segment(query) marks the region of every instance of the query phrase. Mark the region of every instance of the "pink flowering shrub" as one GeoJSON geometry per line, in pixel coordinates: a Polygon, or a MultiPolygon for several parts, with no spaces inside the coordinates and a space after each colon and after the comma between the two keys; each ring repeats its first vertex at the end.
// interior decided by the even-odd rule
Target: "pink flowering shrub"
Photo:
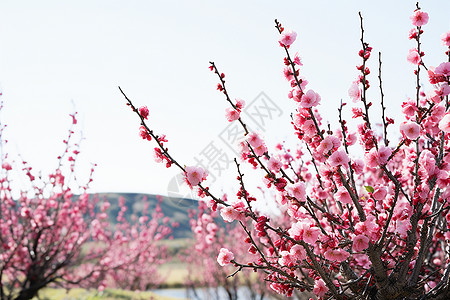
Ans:
{"type": "MultiPolygon", "coordinates": [[[[5,149],[6,140],[4,136],[5,124],[0,129],[1,169],[0,182],[0,299],[26,300],[38,296],[39,290],[51,284],[68,288],[81,286],[102,290],[107,286],[119,286],[126,283],[126,288],[143,289],[157,282],[156,266],[165,260],[164,255],[165,249],[156,244],[158,240],[169,235],[172,231],[162,220],[163,216],[161,211],[156,211],[150,217],[146,211],[138,222],[129,222],[122,217],[126,208],[122,202],[116,228],[112,227],[107,214],[109,203],[87,194],[89,184],[92,180],[93,168],[87,183],[80,187],[81,195],[75,195],[71,188],[79,185],[74,172],[79,151],[79,145],[73,142],[75,132],[70,128],[68,137],[64,140],[65,148],[64,152],[58,159],[57,168],[48,176],[37,173],[27,162],[15,162],[5,149]],[[16,173],[24,174],[28,182],[21,188],[15,180],[16,173]]],[[[77,123],[76,114],[72,114],[73,126],[77,123]]]]}
{"type": "MultiPolygon", "coordinates": [[[[278,41],[284,55],[284,76],[288,82],[288,97],[298,105],[290,121],[301,148],[292,151],[281,146],[272,151],[257,133],[248,131],[243,115],[227,115],[228,121],[239,122],[245,132],[246,140],[241,144],[240,163],[236,158],[237,180],[236,195],[232,201],[217,195],[208,188],[204,176],[196,176],[196,189],[211,210],[219,211],[225,222],[235,222],[247,236],[235,242],[248,245],[252,259],[231,251],[225,244],[217,248],[217,262],[227,268],[234,265],[236,271],[249,269],[259,272],[277,293],[288,296],[305,291],[312,292],[320,299],[450,299],[450,254],[448,242],[450,238],[450,120],[449,115],[450,49],[448,32],[442,35],[445,55],[428,63],[421,46],[424,27],[429,21],[429,16],[418,7],[411,17],[413,27],[408,35],[413,47],[405,59],[412,63],[413,71],[410,75],[417,87],[401,106],[405,120],[395,120],[387,115],[383,91],[381,57],[379,53],[378,83],[381,93],[377,100],[381,105],[381,131],[375,130],[374,119],[370,113],[374,100],[367,94],[372,87],[368,80],[373,76],[367,64],[373,55],[373,48],[365,41],[364,30],[361,30],[361,47],[358,53],[361,63],[355,67],[358,72],[356,80],[350,82],[349,97],[354,103],[351,111],[358,124],[351,129],[341,115],[348,102],[342,102],[338,110],[339,123],[336,129],[326,125],[318,111],[321,101],[320,95],[308,88],[308,82],[301,74],[301,60],[290,52],[298,35],[286,30],[275,20],[280,37],[278,41]],[[240,165],[245,163],[262,170],[266,187],[274,191],[284,221],[280,223],[277,217],[259,212],[252,203],[257,200],[246,188],[240,165]],[[388,129],[401,138],[395,141],[388,141],[388,129]]],[[[150,129],[137,109],[121,90],[131,108],[140,118],[141,125],[158,144],[157,155],[168,167],[176,165],[191,183],[190,170],[178,163],[156,134],[150,129]]],[[[218,76],[218,89],[234,109],[224,78],[212,61],[209,68],[218,76]]]]}

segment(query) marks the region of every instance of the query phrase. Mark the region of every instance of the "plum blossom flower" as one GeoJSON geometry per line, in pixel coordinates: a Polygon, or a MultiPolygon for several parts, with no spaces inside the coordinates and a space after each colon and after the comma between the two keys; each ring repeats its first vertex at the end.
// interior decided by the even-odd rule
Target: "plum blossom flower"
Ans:
{"type": "Polygon", "coordinates": [[[287,266],[289,266],[293,264],[292,258],[289,252],[287,251],[281,251],[280,253],[282,257],[279,260],[279,264],[287,266]]]}
{"type": "Polygon", "coordinates": [[[317,279],[314,285],[313,292],[316,296],[321,297],[323,297],[327,292],[329,290],[325,283],[322,279],[317,279]]]}
{"type": "Polygon", "coordinates": [[[410,18],[414,26],[422,26],[427,24],[429,19],[429,14],[420,10],[416,10],[410,18]]]}
{"type": "Polygon", "coordinates": [[[407,57],[407,61],[415,65],[419,65],[421,63],[421,59],[419,54],[417,50],[418,49],[413,48],[409,50],[407,57]]]}
{"type": "Polygon", "coordinates": [[[308,242],[306,243],[312,244],[316,243],[317,240],[320,233],[320,229],[319,228],[314,226],[312,227],[311,228],[308,224],[307,226],[303,226],[303,241],[308,242]]]}
{"type": "Polygon", "coordinates": [[[141,125],[139,129],[139,133],[142,139],[147,139],[145,140],[151,141],[152,138],[150,134],[146,128],[146,127],[141,125]]]}
{"type": "Polygon", "coordinates": [[[445,132],[446,133],[450,133],[450,113],[447,113],[441,120],[438,125],[439,129],[445,132]]]}
{"type": "Polygon", "coordinates": [[[377,156],[377,160],[380,165],[385,165],[388,161],[388,159],[392,153],[392,149],[389,148],[384,146],[381,146],[378,151],[377,156]]]}
{"type": "Polygon", "coordinates": [[[365,153],[364,157],[365,159],[366,165],[370,168],[375,168],[377,167],[379,162],[378,159],[378,154],[376,148],[372,148],[369,152],[365,153]]]}
{"type": "Polygon", "coordinates": [[[385,199],[386,195],[387,195],[387,191],[386,187],[380,186],[376,187],[375,186],[374,192],[372,194],[373,198],[378,201],[385,199]]]}
{"type": "Polygon", "coordinates": [[[292,259],[297,260],[302,260],[306,259],[306,252],[303,246],[297,244],[293,246],[292,246],[289,252],[292,259]]]}
{"type": "Polygon", "coordinates": [[[345,260],[349,257],[350,254],[346,251],[342,249],[338,248],[339,249],[329,248],[324,254],[325,258],[331,261],[334,261],[341,262],[345,260]]]}
{"type": "Polygon", "coordinates": [[[185,173],[187,181],[191,186],[195,186],[199,184],[204,180],[206,179],[207,173],[204,169],[200,167],[190,166],[185,168],[186,173],[185,173]]]}
{"type": "Polygon", "coordinates": [[[332,166],[333,167],[341,165],[346,167],[349,162],[350,161],[348,156],[344,150],[337,150],[339,151],[335,151],[329,158],[328,161],[331,167],[332,166]]]}
{"type": "Polygon", "coordinates": [[[416,39],[418,34],[418,30],[416,28],[412,28],[409,32],[408,36],[410,40],[411,39],[416,39]]]}
{"type": "Polygon", "coordinates": [[[290,81],[294,79],[294,77],[290,67],[288,66],[287,66],[283,68],[283,73],[286,79],[286,80],[290,81]]]}
{"type": "Polygon", "coordinates": [[[261,139],[257,133],[253,132],[252,132],[248,134],[248,136],[247,140],[250,145],[255,148],[261,146],[263,144],[263,140],[261,139]]]}
{"type": "Polygon", "coordinates": [[[436,66],[435,72],[436,74],[440,74],[446,76],[450,76],[450,62],[442,62],[437,68],[436,66]]]}
{"type": "Polygon", "coordinates": [[[360,234],[356,236],[355,237],[353,240],[353,245],[352,247],[353,251],[358,252],[363,251],[363,250],[368,248],[369,244],[369,238],[366,236],[362,234],[360,234]]]}
{"type": "Polygon", "coordinates": [[[149,112],[149,108],[148,110],[147,106],[143,106],[139,108],[139,113],[144,119],[148,119],[149,112]]]}
{"type": "Polygon", "coordinates": [[[306,120],[302,125],[301,128],[305,133],[306,135],[311,137],[315,135],[316,133],[316,128],[313,120],[309,119],[310,120],[306,120]]]}
{"type": "Polygon", "coordinates": [[[339,187],[339,188],[335,195],[337,201],[338,201],[344,204],[350,204],[352,203],[352,199],[350,195],[347,190],[343,187],[339,187]]]}
{"type": "Polygon", "coordinates": [[[300,105],[305,108],[308,108],[316,106],[320,103],[321,98],[319,94],[316,93],[312,90],[308,90],[301,98],[300,105]]]}
{"type": "Polygon", "coordinates": [[[450,31],[448,31],[444,33],[441,36],[442,44],[443,46],[447,46],[450,47],[450,31]]]}
{"type": "Polygon", "coordinates": [[[237,110],[241,111],[245,105],[245,101],[241,99],[236,98],[238,99],[236,99],[236,103],[235,105],[237,109],[237,110]]]}
{"type": "Polygon", "coordinates": [[[279,160],[274,157],[271,157],[268,162],[268,166],[267,164],[269,170],[274,173],[278,173],[280,170],[282,166],[282,164],[279,160]]]}
{"type": "Polygon", "coordinates": [[[298,52],[296,52],[296,55],[295,53],[293,61],[296,65],[303,66],[303,63],[301,61],[301,57],[300,57],[298,52]]]}
{"type": "Polygon", "coordinates": [[[333,142],[330,136],[326,136],[321,142],[317,150],[322,153],[326,153],[332,149],[333,149],[333,142]]]}
{"type": "Polygon", "coordinates": [[[289,185],[287,188],[288,193],[295,198],[300,201],[304,201],[306,200],[306,196],[305,185],[303,182],[299,182],[292,185],[289,185]]]}
{"type": "Polygon", "coordinates": [[[352,100],[352,101],[356,103],[357,102],[361,99],[361,91],[359,87],[358,83],[353,83],[350,87],[348,91],[349,96],[352,100]]]}
{"type": "Polygon", "coordinates": [[[362,173],[364,170],[365,163],[364,162],[362,159],[355,159],[352,164],[353,169],[356,174],[362,174],[362,173]]]}
{"type": "Polygon", "coordinates": [[[217,262],[218,262],[220,266],[224,266],[230,263],[234,258],[234,254],[229,250],[225,248],[221,248],[217,258],[217,262]]]}
{"type": "Polygon", "coordinates": [[[293,44],[296,39],[297,35],[297,33],[293,31],[286,31],[282,33],[279,41],[280,43],[281,44],[285,46],[289,46],[292,44],[293,44]]]}
{"type": "Polygon", "coordinates": [[[420,127],[417,123],[413,122],[405,122],[400,125],[400,130],[408,139],[413,140],[414,140],[419,137],[420,131],[420,127]]]}
{"type": "Polygon", "coordinates": [[[227,108],[225,112],[226,119],[230,122],[232,122],[239,119],[240,115],[240,112],[232,108],[227,108]]]}
{"type": "Polygon", "coordinates": [[[401,108],[402,106],[402,111],[406,116],[410,117],[414,116],[418,109],[414,100],[408,98],[408,100],[407,101],[402,103],[401,108]]]}
{"type": "Polygon", "coordinates": [[[238,211],[231,207],[225,207],[220,210],[220,213],[224,221],[228,222],[232,222],[238,218],[240,213],[238,211]]]}
{"type": "Polygon", "coordinates": [[[288,231],[288,234],[293,238],[296,240],[300,240],[303,233],[303,223],[299,221],[299,222],[294,223],[288,231]]]}
{"type": "Polygon", "coordinates": [[[266,151],[267,153],[267,148],[265,144],[264,143],[254,148],[255,154],[258,156],[262,156],[266,151]]]}

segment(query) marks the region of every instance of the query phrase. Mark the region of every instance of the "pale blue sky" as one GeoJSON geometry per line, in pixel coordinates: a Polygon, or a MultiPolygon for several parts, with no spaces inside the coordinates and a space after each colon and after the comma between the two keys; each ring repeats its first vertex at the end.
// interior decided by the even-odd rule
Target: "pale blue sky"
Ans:
{"type": "MultiPolygon", "coordinates": [[[[56,158],[63,148],[62,142],[70,123],[69,115],[73,110],[73,102],[79,114],[84,137],[78,173],[80,178],[87,174],[90,161],[98,164],[92,188],[93,192],[142,192],[167,194],[169,181],[179,172],[154,163],[152,151],[154,145],[139,139],[138,120],[126,107],[117,87],[121,86],[136,105],[147,105],[150,110],[150,124],[159,133],[167,134],[170,148],[182,164],[195,164],[194,158],[228,125],[223,112],[227,106],[221,94],[215,91],[217,80],[208,69],[208,61],[214,60],[226,77],[230,94],[250,102],[262,91],[282,109],[284,117],[273,120],[266,133],[271,145],[292,136],[288,116],[295,106],[286,97],[289,87],[282,75],[283,50],[278,46],[278,35],[274,27],[274,19],[278,18],[286,28],[297,31],[298,37],[291,50],[300,52],[304,65],[302,73],[310,82],[309,86],[322,96],[321,112],[334,123],[339,100],[348,98],[347,89],[358,73],[354,67],[359,61],[357,54],[360,36],[358,11],[362,11],[365,20],[366,40],[375,50],[383,53],[385,94],[390,113],[398,116],[400,103],[414,94],[412,68],[406,61],[407,50],[416,45],[406,37],[412,25],[409,19],[416,1],[119,1],[4,1],[0,2],[0,78],[5,106],[0,119],[8,124],[7,134],[12,152],[18,152],[37,169],[48,171],[56,166],[56,158]]],[[[426,64],[437,66],[444,58],[439,36],[450,28],[450,1],[423,1],[422,8],[430,14],[430,23],[425,26],[424,45],[426,64]]],[[[372,74],[370,79],[375,88],[376,57],[371,60],[372,74]]],[[[230,184],[226,179],[213,185],[217,189],[230,184]]],[[[378,98],[378,92],[374,87],[370,95],[375,102],[378,98]]],[[[236,176],[230,171],[231,182],[236,176]]]]}

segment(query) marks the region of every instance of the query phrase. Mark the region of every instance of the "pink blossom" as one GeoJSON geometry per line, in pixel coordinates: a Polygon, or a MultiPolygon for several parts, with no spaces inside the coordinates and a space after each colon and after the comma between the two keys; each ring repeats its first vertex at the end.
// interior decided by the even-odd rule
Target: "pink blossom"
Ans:
{"type": "Polygon", "coordinates": [[[323,297],[327,292],[329,290],[325,283],[322,279],[319,279],[315,281],[313,292],[316,296],[321,297],[323,297]]]}
{"type": "Polygon", "coordinates": [[[331,261],[335,261],[340,262],[345,261],[350,255],[348,252],[340,248],[337,249],[331,248],[324,253],[325,258],[331,261]]]}
{"type": "Polygon", "coordinates": [[[195,186],[199,184],[204,180],[206,179],[207,173],[207,172],[200,167],[191,166],[185,168],[186,173],[185,173],[187,181],[191,186],[195,186]]]}
{"type": "Polygon", "coordinates": [[[293,44],[296,39],[297,35],[297,33],[293,31],[286,31],[282,33],[279,41],[282,45],[287,46],[291,46],[289,45],[293,44]]]}
{"type": "Polygon", "coordinates": [[[289,185],[287,188],[288,193],[295,198],[300,201],[304,201],[306,200],[306,196],[305,185],[303,182],[299,182],[292,185],[289,185]]]}
{"type": "Polygon", "coordinates": [[[387,194],[387,189],[385,188],[387,187],[379,186],[375,188],[373,193],[372,194],[373,198],[378,201],[384,200],[387,194]]]}
{"type": "Polygon", "coordinates": [[[420,166],[429,176],[433,175],[436,169],[436,163],[434,155],[428,150],[423,150],[420,156],[419,161],[420,166]]]}
{"type": "Polygon", "coordinates": [[[294,77],[290,67],[289,66],[285,66],[283,69],[283,73],[286,79],[286,80],[290,81],[294,79],[294,77]]]}
{"type": "Polygon", "coordinates": [[[339,187],[337,192],[335,194],[336,200],[344,204],[350,204],[352,203],[352,199],[348,191],[343,187],[339,187]]]}
{"type": "Polygon", "coordinates": [[[239,119],[240,115],[240,112],[232,108],[227,108],[225,112],[226,119],[230,122],[232,122],[239,119]]]}
{"type": "Polygon", "coordinates": [[[281,251],[280,253],[282,257],[278,261],[280,265],[288,266],[293,264],[292,258],[289,252],[287,251],[281,251]]]}
{"type": "Polygon", "coordinates": [[[257,133],[253,132],[252,132],[248,134],[247,140],[250,145],[254,148],[255,148],[262,145],[263,144],[263,140],[261,139],[257,133]]]}
{"type": "Polygon", "coordinates": [[[209,223],[207,226],[207,231],[211,233],[213,233],[217,231],[218,230],[218,226],[214,223],[209,223]]]}
{"type": "Polygon", "coordinates": [[[322,153],[326,153],[332,149],[333,149],[333,142],[330,136],[326,136],[321,142],[318,148],[318,151],[322,153]]]}
{"type": "Polygon", "coordinates": [[[269,160],[267,165],[269,170],[274,173],[278,173],[279,172],[281,167],[282,167],[282,163],[277,159],[275,157],[271,157],[269,160]]]}
{"type": "Polygon", "coordinates": [[[353,83],[350,87],[348,91],[349,96],[352,100],[352,101],[356,103],[357,102],[361,99],[361,91],[358,83],[353,83]]]}
{"type": "Polygon", "coordinates": [[[362,173],[364,170],[365,163],[364,162],[362,159],[358,159],[354,160],[352,165],[353,169],[354,170],[356,174],[362,174],[362,173]]]}
{"type": "Polygon", "coordinates": [[[232,222],[239,217],[239,212],[237,211],[233,208],[229,206],[227,207],[225,207],[220,210],[220,213],[224,221],[228,222],[232,222]]]}
{"type": "Polygon", "coordinates": [[[348,156],[344,150],[339,150],[337,151],[336,151],[329,157],[328,161],[329,165],[333,167],[341,165],[343,166],[347,166],[349,162],[350,161],[348,156]]]}
{"type": "Polygon", "coordinates": [[[366,236],[362,234],[360,234],[354,237],[353,242],[352,250],[356,252],[358,252],[363,251],[363,250],[368,248],[369,244],[369,238],[366,236]]]}
{"type": "Polygon", "coordinates": [[[448,31],[444,33],[441,36],[442,44],[443,46],[447,46],[450,47],[450,31],[448,31]]]}
{"type": "Polygon", "coordinates": [[[148,119],[149,111],[147,107],[148,106],[143,106],[139,108],[139,113],[144,119],[148,119]]]}
{"type": "Polygon", "coordinates": [[[309,120],[311,119],[307,120],[302,124],[301,128],[305,133],[307,136],[311,136],[310,137],[315,135],[317,131],[314,123],[313,120],[309,120]]]}
{"type": "Polygon", "coordinates": [[[375,222],[375,218],[373,216],[369,216],[366,220],[365,222],[358,222],[355,226],[355,233],[358,234],[365,234],[366,236],[369,235],[369,236],[376,230],[377,226],[374,222],[375,222]]]}
{"type": "Polygon", "coordinates": [[[428,13],[424,12],[420,10],[416,10],[410,18],[414,26],[422,26],[427,24],[429,19],[428,13]]]}
{"type": "Polygon", "coordinates": [[[224,266],[230,263],[234,258],[234,254],[229,250],[225,248],[221,248],[219,254],[217,258],[217,263],[218,261],[219,265],[224,266]]]}
{"type": "Polygon", "coordinates": [[[303,66],[302,61],[301,63],[301,59],[298,52],[296,52],[296,55],[295,53],[293,61],[296,65],[303,66]]]}
{"type": "Polygon", "coordinates": [[[250,152],[250,150],[247,143],[248,142],[242,141],[238,143],[238,147],[239,151],[242,155],[245,155],[250,152]]]}
{"type": "Polygon", "coordinates": [[[310,108],[316,106],[320,103],[321,98],[319,94],[316,93],[312,90],[308,90],[301,98],[301,100],[300,105],[305,108],[310,108]]]}
{"type": "Polygon", "coordinates": [[[417,50],[418,49],[412,48],[414,49],[410,49],[407,56],[407,61],[415,65],[419,65],[421,63],[421,59],[419,54],[417,50]]]}
{"type": "Polygon", "coordinates": [[[265,144],[263,144],[259,145],[260,146],[254,148],[254,151],[257,156],[261,156],[265,153],[267,152],[267,148],[265,144]]]}
{"type": "MultiPolygon", "coordinates": [[[[450,86],[446,83],[444,83],[440,85],[438,89],[434,90],[435,94],[440,97],[444,97],[450,94],[450,86]]],[[[438,103],[439,103],[441,99],[439,99],[438,103]]]]}
{"type": "Polygon", "coordinates": [[[435,72],[436,74],[440,74],[446,76],[450,76],[450,62],[443,62],[445,63],[441,63],[437,68],[436,66],[435,72]]]}
{"type": "Polygon", "coordinates": [[[371,168],[376,168],[378,165],[378,155],[376,148],[372,148],[371,150],[364,155],[365,161],[367,166],[371,168]]]}
{"type": "Polygon", "coordinates": [[[384,146],[381,146],[378,151],[377,156],[377,160],[380,165],[385,165],[388,161],[388,159],[392,153],[392,149],[389,148],[384,146]]]}
{"type": "Polygon", "coordinates": [[[446,133],[450,133],[450,113],[447,113],[441,120],[438,125],[439,129],[445,132],[446,133]]]}
{"type": "Polygon", "coordinates": [[[7,162],[4,162],[2,165],[2,169],[7,170],[7,171],[12,170],[12,169],[11,165],[7,162]]]}
{"type": "Polygon", "coordinates": [[[413,122],[405,122],[400,125],[400,130],[408,139],[413,140],[414,140],[419,137],[420,131],[420,127],[417,123],[413,122]]]}
{"type": "Polygon", "coordinates": [[[303,246],[297,244],[293,246],[292,246],[289,252],[291,256],[294,260],[301,260],[299,261],[306,259],[306,252],[303,246]]]}
{"type": "Polygon", "coordinates": [[[139,133],[142,139],[147,139],[145,140],[151,141],[152,138],[150,134],[146,128],[145,126],[141,125],[139,129],[139,133]]]}
{"type": "Polygon", "coordinates": [[[410,117],[414,116],[418,109],[414,100],[410,99],[406,100],[408,101],[402,103],[401,108],[402,106],[402,111],[405,115],[410,117]]]}
{"type": "Polygon", "coordinates": [[[235,99],[236,101],[235,107],[236,105],[237,110],[241,111],[244,107],[245,105],[245,101],[241,99],[237,98],[235,99]]]}
{"type": "Polygon", "coordinates": [[[355,144],[357,140],[357,136],[355,132],[351,133],[350,132],[347,136],[347,146],[351,146],[355,144]]]}
{"type": "Polygon", "coordinates": [[[411,39],[416,39],[417,37],[418,32],[417,28],[412,28],[409,32],[408,36],[410,40],[411,39]]]}
{"type": "Polygon", "coordinates": [[[288,233],[292,238],[296,240],[300,240],[303,233],[303,227],[304,223],[303,223],[299,221],[299,222],[294,223],[288,231],[288,233]]]}
{"type": "Polygon", "coordinates": [[[318,227],[312,226],[314,227],[304,226],[303,229],[303,238],[302,236],[303,241],[308,242],[306,243],[312,244],[316,243],[317,240],[320,233],[320,229],[318,227]]]}

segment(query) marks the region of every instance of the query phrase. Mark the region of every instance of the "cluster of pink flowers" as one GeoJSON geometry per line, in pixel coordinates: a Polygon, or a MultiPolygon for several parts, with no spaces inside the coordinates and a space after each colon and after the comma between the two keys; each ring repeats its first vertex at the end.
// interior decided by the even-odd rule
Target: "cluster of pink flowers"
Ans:
{"type": "Polygon", "coordinates": [[[232,122],[239,119],[240,118],[240,114],[245,104],[245,101],[241,99],[236,99],[236,103],[234,108],[227,108],[226,111],[225,115],[227,120],[230,122],[232,122]]]}
{"type": "Polygon", "coordinates": [[[206,179],[207,175],[208,175],[207,171],[200,167],[193,166],[189,166],[185,168],[185,172],[186,180],[189,186],[194,187],[192,186],[196,186],[206,179]]]}

